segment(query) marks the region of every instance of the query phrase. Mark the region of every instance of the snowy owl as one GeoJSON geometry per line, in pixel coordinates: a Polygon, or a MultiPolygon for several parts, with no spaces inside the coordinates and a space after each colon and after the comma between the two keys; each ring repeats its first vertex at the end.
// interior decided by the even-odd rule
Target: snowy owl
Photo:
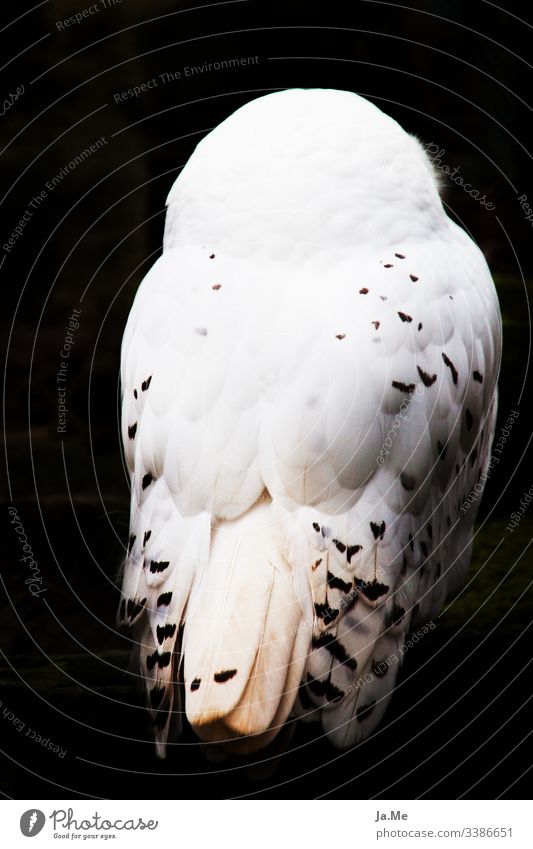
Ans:
{"type": "Polygon", "coordinates": [[[202,742],[220,741],[226,751],[248,753],[268,745],[289,718],[317,719],[333,745],[347,748],[369,735],[380,722],[392,694],[408,634],[437,615],[448,595],[464,580],[470,559],[474,520],[487,472],[496,411],[502,328],[496,292],[482,252],[444,212],[435,175],[421,143],[371,103],[349,91],[287,90],[261,97],[240,108],[201,141],[168,195],[163,253],[140,284],[127,323],[121,351],[122,437],[131,484],[131,524],[119,611],[119,624],[131,626],[160,757],[179,732],[183,713],[202,742]]]}

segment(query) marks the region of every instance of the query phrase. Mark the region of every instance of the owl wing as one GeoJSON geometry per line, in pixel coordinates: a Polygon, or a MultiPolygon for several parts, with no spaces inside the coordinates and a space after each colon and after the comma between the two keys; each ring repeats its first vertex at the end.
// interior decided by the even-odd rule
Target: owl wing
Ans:
{"type": "MultiPolygon", "coordinates": [[[[292,454],[278,455],[277,477],[268,482],[285,533],[284,546],[299,551],[300,564],[307,560],[314,606],[313,635],[304,688],[300,692],[298,711],[310,718],[319,718],[333,743],[342,747],[359,741],[375,728],[387,707],[405,651],[406,636],[414,629],[431,627],[447,596],[463,581],[470,559],[473,523],[491,465],[490,448],[494,432],[501,339],[500,317],[494,286],[482,254],[459,228],[450,223],[448,235],[413,244],[403,243],[359,262],[355,285],[341,289],[322,320],[324,377],[321,385],[307,386],[307,397],[321,396],[325,415],[306,426],[309,411],[302,399],[287,420],[300,437],[292,454]]],[[[318,365],[314,381],[321,380],[318,365]]]]}

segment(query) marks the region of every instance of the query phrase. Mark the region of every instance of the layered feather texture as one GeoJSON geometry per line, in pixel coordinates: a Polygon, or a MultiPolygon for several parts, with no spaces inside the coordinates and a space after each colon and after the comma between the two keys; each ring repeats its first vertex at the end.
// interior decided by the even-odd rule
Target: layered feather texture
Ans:
{"type": "Polygon", "coordinates": [[[121,373],[123,392],[122,434],[132,488],[131,533],[123,584],[119,620],[133,627],[160,755],[183,710],[202,740],[246,753],[269,743],[291,714],[320,720],[334,745],[350,746],[375,729],[392,694],[406,637],[413,627],[436,616],[449,592],[462,581],[469,563],[473,523],[483,486],[494,426],[501,337],[498,304],[488,268],[478,248],[444,213],[431,167],[418,142],[368,102],[348,92],[294,90],[259,98],[238,111],[201,142],[169,195],[163,254],[140,285],[124,336],[121,373]]]}

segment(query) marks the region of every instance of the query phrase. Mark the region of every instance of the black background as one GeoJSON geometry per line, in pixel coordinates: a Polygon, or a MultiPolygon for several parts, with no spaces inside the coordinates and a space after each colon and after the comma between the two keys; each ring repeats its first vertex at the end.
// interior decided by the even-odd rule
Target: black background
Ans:
{"type": "Polygon", "coordinates": [[[530,337],[528,281],[533,269],[533,222],[527,222],[517,197],[527,194],[533,206],[530,144],[533,28],[517,4],[414,1],[402,7],[384,2],[293,4],[234,2],[206,5],[122,0],[62,30],[55,23],[92,4],[61,1],[3,11],[1,100],[24,85],[24,92],[2,116],[2,246],[36,194],[79,153],[104,135],[107,143],[66,176],[35,211],[10,253],[0,249],[3,337],[6,341],[5,452],[8,472],[4,494],[1,696],[2,763],[0,787],[8,798],[193,798],[247,796],[382,798],[519,798],[526,794],[531,762],[530,581],[532,519],[527,511],[512,535],[504,529],[531,484],[531,389],[527,387],[530,337]],[[480,515],[470,584],[439,620],[436,629],[407,654],[403,677],[381,730],[354,751],[336,752],[310,727],[297,728],[286,754],[267,753],[260,768],[241,763],[210,764],[187,731],[163,764],[155,759],[143,698],[127,670],[129,639],[116,632],[117,575],[128,531],[128,491],[118,435],[118,367],[122,331],[137,285],[161,250],[165,195],[201,137],[244,102],[270,91],[298,86],[348,89],[368,97],[412,133],[445,151],[441,161],[461,172],[496,207],[490,211],[449,180],[443,189],[447,208],[483,248],[497,283],[504,323],[505,345],[500,387],[499,432],[511,410],[520,412],[488,487],[480,515]],[[69,363],[67,433],[57,434],[56,378],[67,321],[74,307],[82,310],[69,363]],[[16,507],[39,567],[46,592],[32,598],[7,507],[16,507]],[[185,77],[184,67],[235,58],[258,56],[257,63],[185,77]],[[114,95],[155,78],[159,85],[118,103],[114,95]],[[29,727],[67,752],[62,758],[25,735],[29,727]],[[159,75],[178,71],[183,78],[162,84],[159,75]],[[10,719],[11,712],[26,725],[20,733],[10,719]]]}

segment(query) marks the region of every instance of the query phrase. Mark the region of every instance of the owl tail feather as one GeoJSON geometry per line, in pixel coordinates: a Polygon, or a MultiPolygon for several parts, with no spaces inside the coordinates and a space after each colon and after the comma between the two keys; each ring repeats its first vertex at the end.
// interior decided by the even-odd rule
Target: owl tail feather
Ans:
{"type": "Polygon", "coordinates": [[[295,594],[293,570],[276,544],[277,533],[270,502],[259,502],[239,518],[220,522],[213,530],[208,564],[200,580],[194,583],[185,617],[183,640],[185,707],[188,720],[199,737],[206,742],[223,742],[228,750],[244,753],[263,748],[273,739],[286,720],[296,699],[311,640],[310,630],[303,617],[301,604],[295,594]]]}

